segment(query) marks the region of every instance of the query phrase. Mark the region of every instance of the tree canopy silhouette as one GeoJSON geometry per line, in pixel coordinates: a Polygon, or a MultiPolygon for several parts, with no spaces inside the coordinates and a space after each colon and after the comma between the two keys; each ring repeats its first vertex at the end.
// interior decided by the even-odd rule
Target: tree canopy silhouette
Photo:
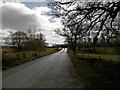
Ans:
{"type": "MultiPolygon", "coordinates": [[[[92,35],[93,39],[93,42],[95,46],[96,44],[100,38],[101,37],[106,37],[106,40],[112,38],[116,35],[119,35],[120,33],[119,27],[120,27],[119,23],[118,22],[120,21],[118,17],[119,17],[120,13],[120,1],[112,2],[103,2],[99,1],[93,2],[89,2],[81,0],[78,0],[74,1],[72,0],[68,2],[52,2],[48,5],[53,6],[54,6],[55,9],[51,12],[51,15],[55,15],[60,17],[62,18],[62,22],[64,26],[64,28],[62,30],[58,29],[55,31],[59,34],[65,37],[68,41],[69,44],[69,41],[74,41],[74,39],[76,39],[75,41],[80,40],[77,38],[87,38],[87,40],[91,37],[91,33],[94,32],[94,35],[92,35]],[[57,10],[59,11],[56,11],[57,10]],[[74,38],[71,38],[72,37],[74,38]]],[[[70,42],[73,43],[75,44],[75,42],[70,42]]],[[[75,49],[77,47],[73,48],[75,49]]],[[[76,45],[72,45],[74,46],[76,45]]]]}

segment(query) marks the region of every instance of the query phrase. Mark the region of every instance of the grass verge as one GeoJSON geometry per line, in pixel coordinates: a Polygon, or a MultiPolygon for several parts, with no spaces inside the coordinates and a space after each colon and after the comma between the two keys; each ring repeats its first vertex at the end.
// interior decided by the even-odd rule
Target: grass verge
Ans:
{"type": "Polygon", "coordinates": [[[57,51],[59,51],[54,48],[48,48],[44,51],[39,52],[31,51],[16,52],[16,53],[10,51],[12,50],[3,50],[8,52],[7,53],[3,52],[2,55],[3,53],[2,58],[2,70],[5,70],[18,65],[31,61],[44,56],[57,52],[57,51]]]}
{"type": "Polygon", "coordinates": [[[79,55],[75,56],[72,53],[68,52],[69,57],[70,57],[74,67],[78,74],[81,78],[81,82],[85,88],[120,88],[119,84],[120,82],[120,72],[119,67],[120,69],[120,63],[118,62],[114,62],[116,63],[108,61],[104,61],[100,60],[102,61],[96,60],[92,61],[92,62],[88,60],[82,59],[79,55]]]}

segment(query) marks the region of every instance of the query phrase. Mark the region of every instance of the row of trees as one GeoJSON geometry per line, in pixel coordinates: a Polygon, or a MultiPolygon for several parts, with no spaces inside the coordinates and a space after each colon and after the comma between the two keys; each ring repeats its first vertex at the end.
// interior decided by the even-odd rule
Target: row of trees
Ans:
{"type": "Polygon", "coordinates": [[[99,1],[95,2],[89,2],[82,0],[74,0],[76,1],[71,0],[71,1],[69,0],[69,2],[60,2],[56,1],[49,3],[49,6],[54,6],[54,10],[49,14],[55,15],[62,18],[62,22],[64,26],[64,28],[55,30],[58,34],[63,36],[66,37],[66,41],[67,41],[70,47],[74,53],[75,55],[76,51],[77,43],[84,43],[82,42],[88,43],[92,43],[94,47],[95,46],[99,43],[108,43],[119,42],[120,40],[120,17],[120,1],[112,2],[105,2],[99,1]]]}
{"type": "Polygon", "coordinates": [[[34,31],[30,28],[29,28],[27,33],[26,33],[23,31],[18,31],[14,33],[11,32],[9,36],[6,38],[5,39],[5,45],[9,46],[10,47],[15,49],[16,51],[27,50],[37,51],[44,50],[46,46],[45,39],[44,35],[42,34],[40,30],[37,32],[34,31]]]}

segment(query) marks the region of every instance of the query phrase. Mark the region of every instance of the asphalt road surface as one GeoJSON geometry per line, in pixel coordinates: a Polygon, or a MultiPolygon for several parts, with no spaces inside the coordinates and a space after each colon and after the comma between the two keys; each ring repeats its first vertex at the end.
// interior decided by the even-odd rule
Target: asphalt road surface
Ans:
{"type": "Polygon", "coordinates": [[[74,71],[73,67],[68,56],[66,52],[68,50],[65,48],[58,52],[41,58],[35,60],[21,65],[15,67],[5,71],[3,71],[3,84],[2,88],[81,88],[82,86],[79,81],[77,76],[74,71]]]}

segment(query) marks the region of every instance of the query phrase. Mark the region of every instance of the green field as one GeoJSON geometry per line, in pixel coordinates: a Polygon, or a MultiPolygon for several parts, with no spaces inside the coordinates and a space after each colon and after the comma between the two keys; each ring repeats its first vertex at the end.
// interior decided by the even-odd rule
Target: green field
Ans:
{"type": "Polygon", "coordinates": [[[87,48],[83,47],[85,48],[80,48],[78,52],[81,53],[88,53],[101,54],[111,54],[109,55],[114,54],[120,54],[120,47],[92,47],[88,48],[87,46],[87,48]]]}
{"type": "Polygon", "coordinates": [[[86,54],[78,54],[80,57],[85,58],[92,58],[101,59],[105,60],[110,61],[120,62],[120,55],[116,55],[110,54],[112,55],[108,54],[90,54],[84,53],[86,54]]]}

